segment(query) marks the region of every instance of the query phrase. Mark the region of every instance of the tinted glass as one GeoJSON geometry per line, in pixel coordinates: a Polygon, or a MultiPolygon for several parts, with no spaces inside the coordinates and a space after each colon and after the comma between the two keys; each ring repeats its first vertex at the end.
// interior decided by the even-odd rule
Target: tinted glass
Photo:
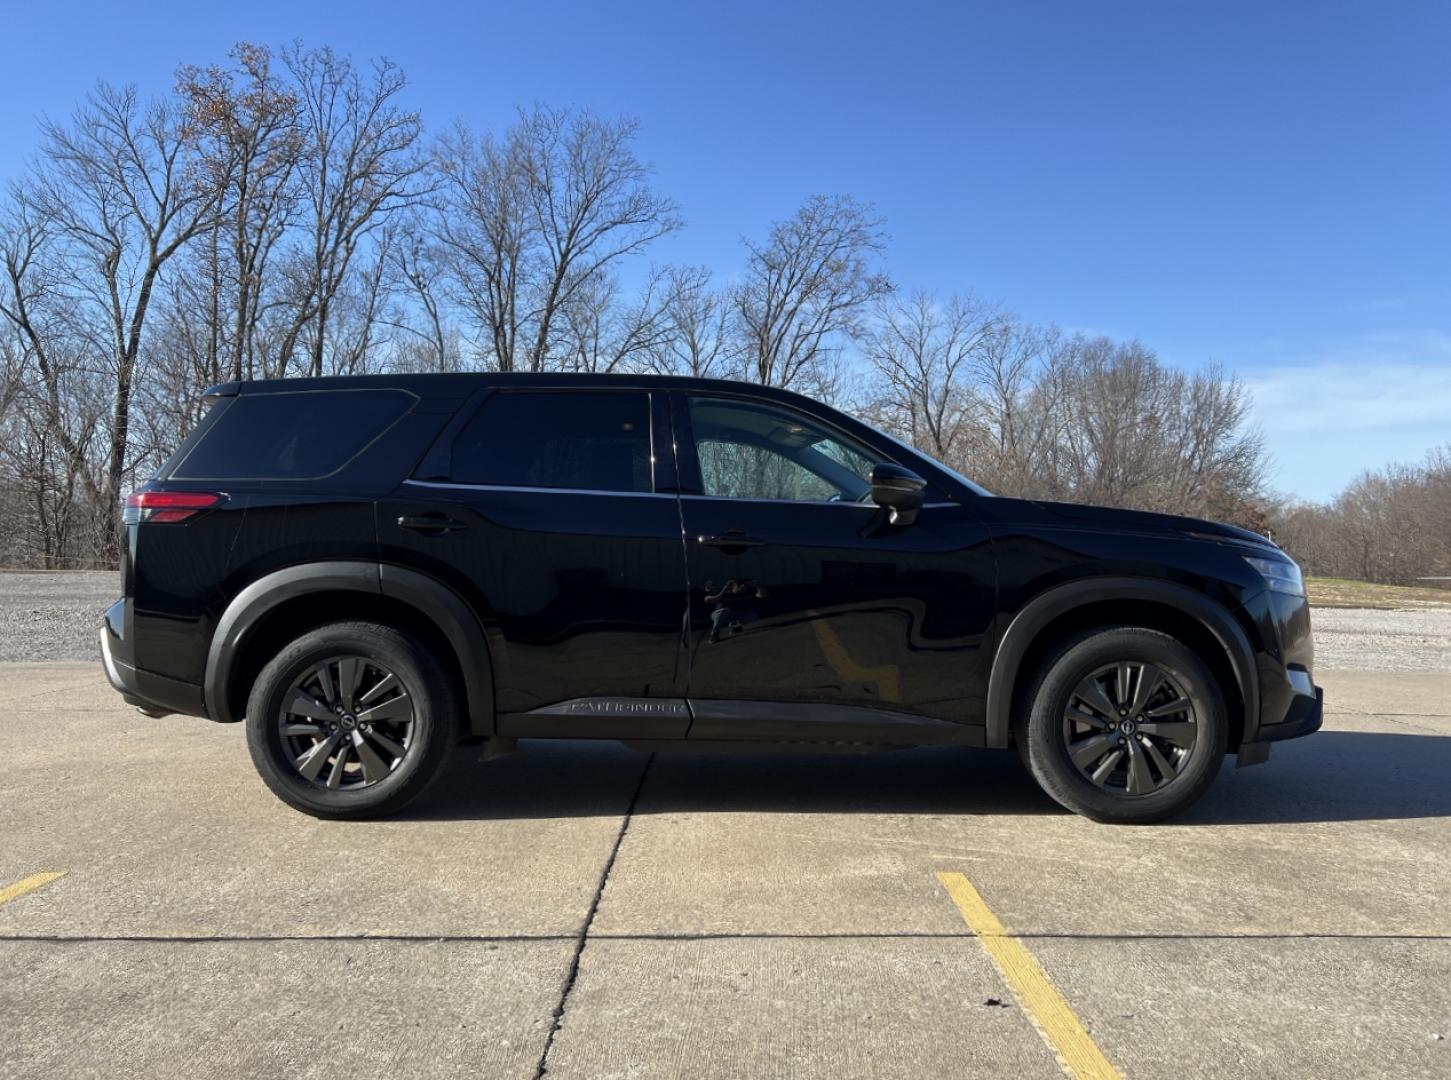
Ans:
{"type": "Polygon", "coordinates": [[[232,402],[170,475],[180,479],[315,479],[333,474],[407,412],[415,400],[412,394],[400,390],[372,389],[286,392],[242,395],[232,402]]]}
{"type": "Polygon", "coordinates": [[[652,491],[649,395],[630,392],[501,392],[490,396],[453,443],[451,479],[459,483],[632,492],[652,491]]]}
{"type": "Polygon", "coordinates": [[[722,497],[802,501],[857,501],[870,492],[869,476],[875,461],[870,451],[823,429],[797,413],[775,407],[724,399],[690,398],[689,410],[704,494],[722,497]]]}

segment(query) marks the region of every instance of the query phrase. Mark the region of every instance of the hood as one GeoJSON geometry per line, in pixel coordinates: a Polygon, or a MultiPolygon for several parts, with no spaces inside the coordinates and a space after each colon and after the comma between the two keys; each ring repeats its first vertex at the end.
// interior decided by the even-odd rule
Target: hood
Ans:
{"type": "Polygon", "coordinates": [[[1248,544],[1279,550],[1273,542],[1263,535],[1237,526],[1209,520],[1169,514],[1080,504],[1001,498],[993,498],[995,516],[1002,524],[1032,524],[1038,526],[1097,529],[1145,534],[1170,535],[1248,544]]]}

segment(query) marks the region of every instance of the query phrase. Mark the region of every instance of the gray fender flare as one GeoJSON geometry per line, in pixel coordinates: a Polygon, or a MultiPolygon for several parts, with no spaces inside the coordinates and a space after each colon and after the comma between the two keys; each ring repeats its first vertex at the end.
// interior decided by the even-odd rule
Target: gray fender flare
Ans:
{"type": "Polygon", "coordinates": [[[203,688],[207,716],[225,724],[243,719],[231,713],[228,688],[236,660],[251,631],[275,606],[300,596],[317,592],[350,591],[391,597],[411,606],[433,622],[455,651],[464,680],[471,735],[492,735],[494,727],[492,668],[485,636],[476,615],[456,593],[437,580],[411,569],[366,561],[328,561],[296,565],[270,573],[248,584],[229,602],[218,621],[208,652],[203,688]]]}
{"type": "Polygon", "coordinates": [[[1106,601],[1147,601],[1169,606],[1196,619],[1224,648],[1244,703],[1244,741],[1252,740],[1258,727],[1260,696],[1254,654],[1246,634],[1228,610],[1204,594],[1175,583],[1152,578],[1114,577],[1086,579],[1056,586],[1036,596],[1016,614],[1006,630],[996,652],[989,678],[986,707],[986,746],[1006,747],[1009,743],[1013,697],[1022,662],[1039,633],[1051,622],[1076,608],[1106,601]]]}

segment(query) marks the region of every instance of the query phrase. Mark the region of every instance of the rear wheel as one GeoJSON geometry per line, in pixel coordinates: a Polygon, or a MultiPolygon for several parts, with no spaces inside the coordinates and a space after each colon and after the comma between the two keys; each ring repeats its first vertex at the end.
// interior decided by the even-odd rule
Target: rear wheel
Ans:
{"type": "Polygon", "coordinates": [[[248,702],[246,720],[249,749],[263,780],[277,796],[295,808],[322,818],[359,818],[381,816],[397,810],[421,793],[437,775],[456,736],[457,710],[449,678],[432,653],[390,627],[364,622],[339,622],[314,629],[284,648],[258,675],[248,702]]]}
{"type": "Polygon", "coordinates": [[[1200,797],[1216,777],[1227,749],[1228,721],[1222,694],[1207,666],[1191,649],[1167,634],[1144,628],[1107,626],[1069,639],[1044,662],[1030,697],[1031,709],[1016,734],[1028,767],[1045,791],[1063,806],[1098,821],[1114,823],[1153,823],[1183,811],[1200,797]]]}

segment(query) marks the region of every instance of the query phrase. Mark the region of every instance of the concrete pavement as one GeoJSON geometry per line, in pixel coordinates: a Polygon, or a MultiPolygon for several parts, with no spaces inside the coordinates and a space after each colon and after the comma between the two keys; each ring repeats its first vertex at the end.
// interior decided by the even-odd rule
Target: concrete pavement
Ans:
{"type": "Polygon", "coordinates": [[[0,678],[0,888],[47,869],[65,875],[0,905],[0,1076],[162,1076],[833,1077],[1062,1076],[1030,1012],[964,922],[936,875],[961,872],[1031,956],[1120,1076],[1451,1076],[1451,675],[1320,673],[1330,708],[1325,732],[1278,748],[1266,767],[1225,770],[1206,800],[1182,821],[1149,828],[1106,828],[1063,813],[1036,789],[1011,754],[946,749],[865,755],[638,755],[612,744],[527,742],[520,754],[481,766],[462,753],[436,789],[395,821],[319,823],[276,802],[253,773],[240,730],[186,718],[149,719],[123,707],[92,664],[4,664],[0,678]]]}

